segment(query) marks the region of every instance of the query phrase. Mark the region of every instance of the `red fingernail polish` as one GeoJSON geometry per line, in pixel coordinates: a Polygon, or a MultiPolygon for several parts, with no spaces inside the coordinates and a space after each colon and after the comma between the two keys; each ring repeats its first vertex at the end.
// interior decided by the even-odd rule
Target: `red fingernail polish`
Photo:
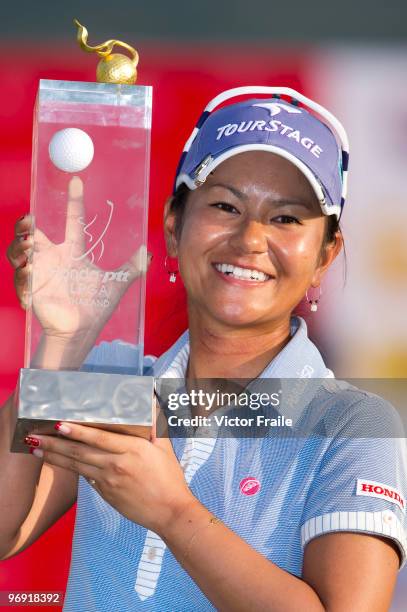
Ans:
{"type": "Polygon", "coordinates": [[[25,262],[21,265],[20,266],[19,268],[22,269],[26,267],[28,263],[28,257],[25,262]]]}
{"type": "Polygon", "coordinates": [[[21,221],[28,215],[26,214],[25,214],[21,216],[17,221],[21,221]]]}
{"type": "Polygon", "coordinates": [[[71,428],[68,426],[60,422],[59,422],[54,425],[54,427],[55,429],[62,434],[67,434],[71,433],[71,428]]]}
{"type": "Polygon", "coordinates": [[[29,446],[32,447],[39,447],[40,445],[40,440],[31,436],[26,436],[24,439],[24,443],[29,446]]]}

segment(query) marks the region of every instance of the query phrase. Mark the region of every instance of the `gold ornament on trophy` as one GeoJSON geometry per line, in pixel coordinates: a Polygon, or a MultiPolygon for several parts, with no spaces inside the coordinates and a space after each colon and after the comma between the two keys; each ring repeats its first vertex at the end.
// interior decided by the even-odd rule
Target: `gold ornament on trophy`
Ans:
{"type": "Polygon", "coordinates": [[[103,83],[125,84],[134,85],[137,79],[137,67],[139,60],[139,54],[135,49],[126,43],[118,40],[109,40],[99,45],[91,46],[87,45],[88,33],[86,28],[80,24],[78,20],[74,18],[74,24],[78,27],[77,38],[78,42],[82,49],[87,52],[95,52],[102,58],[98,63],[96,75],[97,81],[103,83]],[[126,49],[130,53],[131,57],[121,53],[112,53],[114,46],[120,46],[126,49]]]}

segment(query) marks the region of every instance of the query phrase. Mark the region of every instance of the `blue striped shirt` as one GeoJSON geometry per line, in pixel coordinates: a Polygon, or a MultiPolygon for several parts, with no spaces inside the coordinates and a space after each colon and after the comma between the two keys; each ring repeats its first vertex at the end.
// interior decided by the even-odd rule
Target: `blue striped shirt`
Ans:
{"type": "MultiPolygon", "coordinates": [[[[308,339],[305,321],[293,317],[290,341],[265,369],[259,378],[315,378],[319,380],[305,405],[294,404],[289,415],[296,423],[312,417],[315,422],[314,433],[307,436],[274,436],[234,438],[211,435],[205,437],[173,438],[172,444],[192,493],[215,515],[266,558],[296,576],[301,576],[304,548],[310,540],[325,533],[345,531],[375,534],[392,539],[398,546],[403,563],[407,555],[406,516],[402,504],[407,492],[407,455],[404,438],[363,438],[353,435],[361,425],[370,423],[373,415],[385,415],[391,432],[398,424],[398,417],[393,408],[381,398],[334,379],[314,344],[308,339]],[[386,489],[394,496],[381,494],[386,489]]],[[[107,503],[84,479],[80,478],[71,567],[64,609],[68,612],[124,612],[130,610],[165,612],[209,611],[215,609],[158,535],[126,519],[107,503]]],[[[182,378],[185,372],[189,354],[189,337],[186,331],[171,348],[157,360],[146,358],[145,373],[164,378],[182,378]]],[[[121,343],[103,343],[90,354],[86,368],[96,370],[115,359],[120,366],[121,343]]],[[[205,539],[201,538],[197,544],[205,547],[205,539]]]]}

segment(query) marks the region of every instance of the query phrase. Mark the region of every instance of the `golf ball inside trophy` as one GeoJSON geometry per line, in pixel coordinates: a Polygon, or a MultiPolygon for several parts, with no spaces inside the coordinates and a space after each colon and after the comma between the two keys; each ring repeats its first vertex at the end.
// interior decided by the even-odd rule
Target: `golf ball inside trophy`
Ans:
{"type": "Polygon", "coordinates": [[[49,145],[49,155],[54,165],[59,169],[65,172],[73,173],[81,171],[88,167],[92,160],[94,155],[94,147],[93,142],[89,135],[83,130],[76,128],[67,128],[57,131],[53,136],[49,145]]]}

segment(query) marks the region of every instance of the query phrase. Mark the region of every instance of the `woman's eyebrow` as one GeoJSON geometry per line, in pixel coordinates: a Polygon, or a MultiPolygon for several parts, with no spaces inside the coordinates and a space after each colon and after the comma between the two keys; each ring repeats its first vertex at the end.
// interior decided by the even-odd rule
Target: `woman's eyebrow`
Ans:
{"type": "Polygon", "coordinates": [[[234,195],[238,198],[244,200],[248,198],[248,196],[239,190],[232,186],[222,183],[216,183],[211,185],[210,185],[209,189],[215,188],[216,187],[220,187],[229,190],[234,195]]]}
{"type": "Polygon", "coordinates": [[[312,207],[310,202],[308,202],[304,200],[296,199],[291,199],[284,198],[280,199],[274,199],[272,200],[272,204],[279,206],[301,206],[307,209],[308,210],[312,207]]]}
{"type": "MultiPolygon", "coordinates": [[[[308,202],[302,199],[290,198],[270,198],[270,203],[275,206],[302,206],[308,210],[312,207],[310,202],[308,202]]],[[[236,188],[230,185],[222,183],[217,183],[210,185],[209,190],[218,187],[223,188],[228,190],[236,197],[242,200],[247,200],[249,196],[245,194],[236,188]]]]}

